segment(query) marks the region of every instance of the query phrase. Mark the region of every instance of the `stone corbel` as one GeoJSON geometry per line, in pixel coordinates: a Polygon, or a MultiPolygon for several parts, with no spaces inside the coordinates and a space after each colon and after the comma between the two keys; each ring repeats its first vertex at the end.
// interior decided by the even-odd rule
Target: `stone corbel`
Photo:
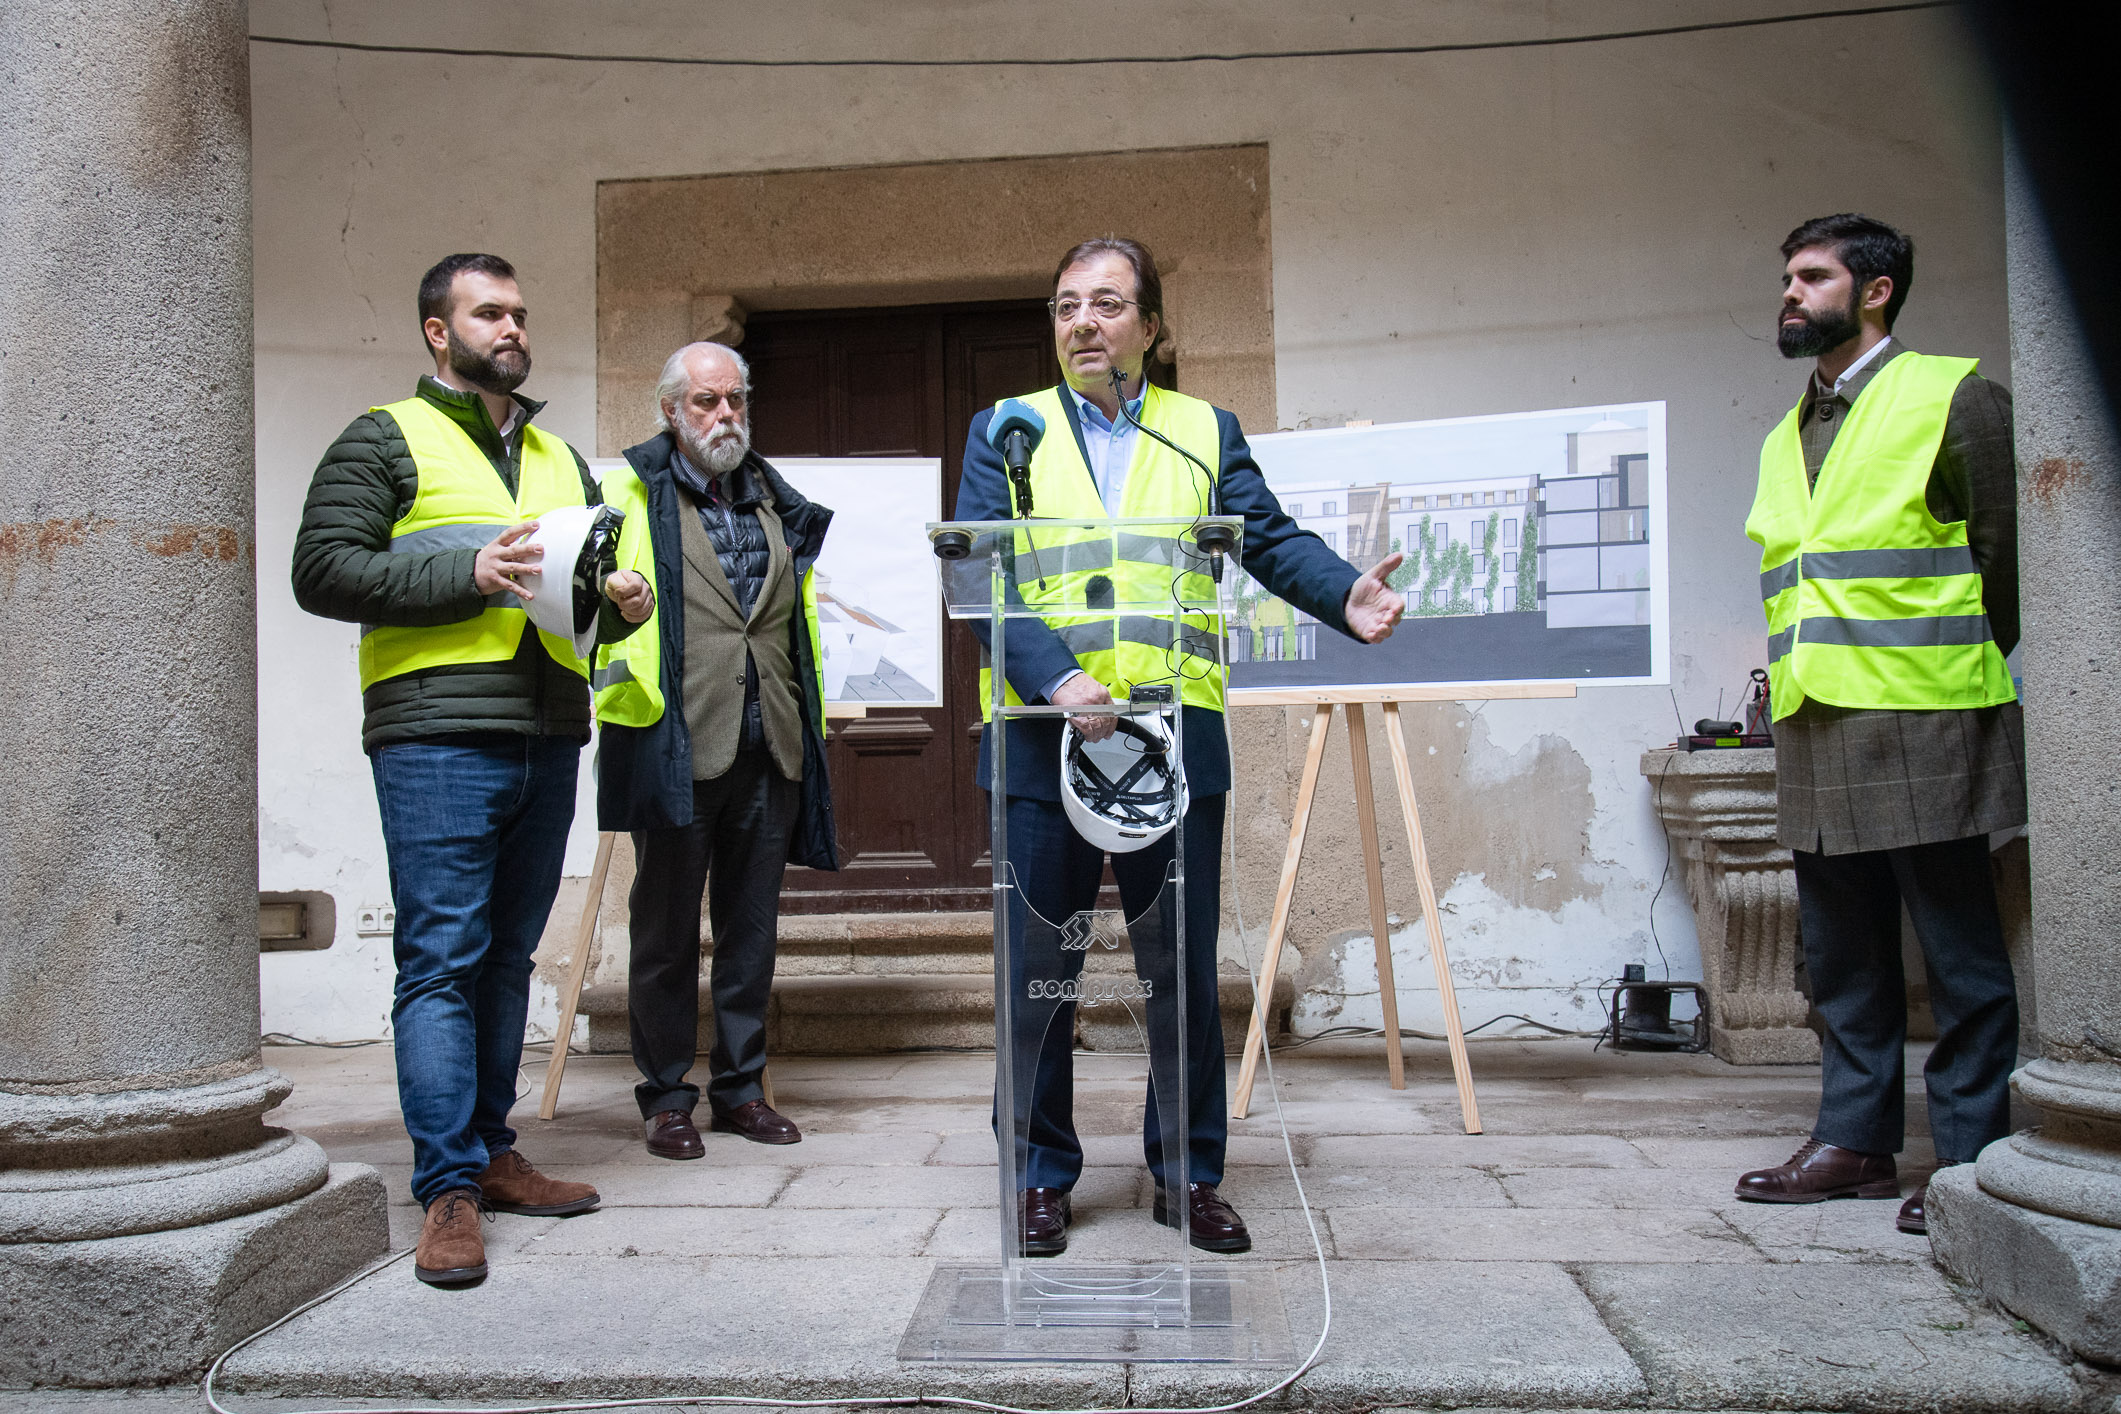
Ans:
{"type": "Polygon", "coordinates": [[[744,337],[748,310],[736,296],[720,293],[700,293],[693,296],[691,302],[691,340],[720,343],[732,347],[740,345],[744,337]]]}

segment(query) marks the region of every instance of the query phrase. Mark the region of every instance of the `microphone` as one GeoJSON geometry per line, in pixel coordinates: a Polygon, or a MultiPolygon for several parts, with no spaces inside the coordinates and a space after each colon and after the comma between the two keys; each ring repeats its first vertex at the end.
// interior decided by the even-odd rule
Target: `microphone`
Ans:
{"type": "Polygon", "coordinates": [[[1028,468],[1031,456],[1046,432],[1045,419],[1035,408],[1018,399],[1011,398],[1002,402],[996,410],[985,434],[990,445],[1002,454],[1008,477],[1015,489],[1018,515],[1028,519],[1032,513],[1032,495],[1028,468]]]}
{"type": "MultiPolygon", "coordinates": [[[[1127,423],[1183,457],[1201,472],[1209,487],[1209,515],[1219,515],[1219,497],[1216,476],[1201,460],[1160,433],[1141,424],[1128,408],[1125,389],[1126,375],[1121,369],[1113,368],[1110,375],[1111,384],[1118,399],[1121,416],[1127,423]]],[[[1194,539],[1201,552],[1209,558],[1211,578],[1219,585],[1223,580],[1224,556],[1235,549],[1235,539],[1227,527],[1219,526],[1201,526],[1194,531],[1194,539]]]]}

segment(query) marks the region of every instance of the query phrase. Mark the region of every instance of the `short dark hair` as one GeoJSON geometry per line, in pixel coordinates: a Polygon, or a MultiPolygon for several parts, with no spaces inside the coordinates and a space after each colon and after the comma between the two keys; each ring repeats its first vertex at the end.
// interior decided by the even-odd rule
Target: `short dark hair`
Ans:
{"type": "Polygon", "coordinates": [[[1108,236],[1083,241],[1071,249],[1062,259],[1056,269],[1052,289],[1056,295],[1061,278],[1072,265],[1101,254],[1117,254],[1129,263],[1137,278],[1136,302],[1144,314],[1157,316],[1160,337],[1165,323],[1160,275],[1153,256],[1146,246],[1131,238],[1108,236]]]}
{"type": "Polygon", "coordinates": [[[418,292],[419,315],[423,327],[427,318],[440,318],[447,322],[451,308],[453,288],[456,276],[468,272],[482,273],[499,279],[516,280],[516,271],[510,263],[495,255],[479,253],[458,253],[446,257],[430,268],[421,279],[418,292]]]}
{"type": "Polygon", "coordinates": [[[1887,224],[1857,213],[1843,213],[1809,220],[1794,229],[1780,247],[1786,261],[1802,249],[1827,246],[1849,270],[1859,290],[1872,279],[1882,276],[1891,278],[1893,288],[1883,311],[1886,329],[1890,332],[1912,284],[1914,248],[1911,238],[1887,224]]]}

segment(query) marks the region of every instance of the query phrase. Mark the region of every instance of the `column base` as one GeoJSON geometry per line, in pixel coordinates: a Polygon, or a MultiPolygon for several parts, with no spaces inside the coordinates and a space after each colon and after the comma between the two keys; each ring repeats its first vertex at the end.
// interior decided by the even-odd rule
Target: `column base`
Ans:
{"type": "Polygon", "coordinates": [[[1710,1031],[1710,1050],[1717,1057],[1732,1065],[1814,1065],[1820,1063],[1821,1051],[1818,1036],[1805,1026],[1727,1028],[1715,1024],[1712,1019],[1710,1031]]]}
{"type": "Polygon", "coordinates": [[[2004,1201],[1979,1187],[1976,1164],[1965,1164],[1941,1171],[1931,1181],[1926,1202],[1927,1221],[1936,1260],[1953,1276],[1975,1285],[2000,1305],[2068,1346],[2080,1358],[2106,1365],[2121,1365],[2121,1230],[2059,1217],[2004,1201]]]}
{"type": "Polygon", "coordinates": [[[0,1245],[0,1387],[158,1385],[197,1377],[220,1352],[389,1250],[385,1187],[376,1170],[363,1164],[332,1164],[326,1184],[305,1196],[258,1213],[175,1230],[81,1241],[0,1245]]]}

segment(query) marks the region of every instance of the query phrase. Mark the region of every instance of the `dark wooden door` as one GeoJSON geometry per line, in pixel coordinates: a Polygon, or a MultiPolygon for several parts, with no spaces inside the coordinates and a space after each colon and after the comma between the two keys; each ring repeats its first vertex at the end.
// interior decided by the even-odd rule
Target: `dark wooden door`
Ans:
{"type": "MultiPolygon", "coordinates": [[[[968,424],[976,411],[1003,398],[1054,384],[1060,378],[1044,306],[1021,304],[756,314],[748,323],[743,350],[753,370],[753,442],[764,457],[934,456],[942,461],[942,515],[954,509],[968,424]]],[[[979,724],[977,644],[961,624],[945,624],[942,710],[871,709],[862,719],[836,721],[828,748],[842,865],[838,873],[791,868],[784,886],[783,909],[804,913],[981,909],[989,906],[986,802],[975,781],[979,724]]],[[[863,527],[840,519],[830,535],[860,535],[863,527]]]]}

